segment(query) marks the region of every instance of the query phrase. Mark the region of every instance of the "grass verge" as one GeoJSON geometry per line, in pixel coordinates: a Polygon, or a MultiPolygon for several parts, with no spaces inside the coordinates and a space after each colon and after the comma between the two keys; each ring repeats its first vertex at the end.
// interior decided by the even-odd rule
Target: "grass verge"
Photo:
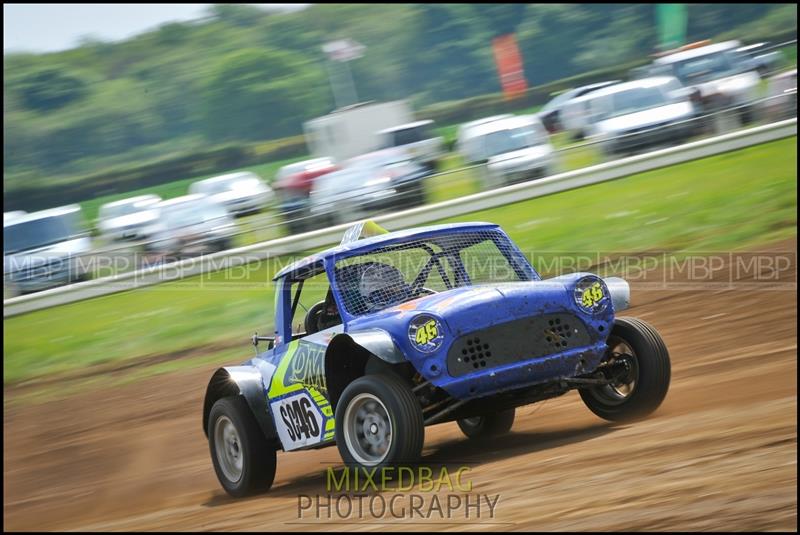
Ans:
{"type": "MultiPolygon", "coordinates": [[[[655,250],[727,251],[796,236],[797,176],[797,139],[791,138],[645,173],[610,182],[454,218],[449,221],[485,220],[500,224],[525,252],[550,251],[580,251],[629,252],[655,250]]],[[[4,320],[4,385],[86,367],[103,362],[119,361],[233,340],[242,340],[241,360],[251,354],[246,342],[253,331],[270,332],[273,301],[271,275],[289,260],[282,259],[43,310],[4,320]]],[[[455,179],[452,186],[468,190],[469,178],[455,179]]],[[[191,359],[175,366],[190,365],[191,359]]]]}

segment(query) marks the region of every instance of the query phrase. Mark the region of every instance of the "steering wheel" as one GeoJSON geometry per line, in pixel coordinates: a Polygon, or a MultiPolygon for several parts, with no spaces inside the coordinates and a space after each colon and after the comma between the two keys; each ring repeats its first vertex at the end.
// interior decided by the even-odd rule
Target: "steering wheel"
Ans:
{"type": "Polygon", "coordinates": [[[325,301],[320,301],[311,307],[308,311],[305,317],[304,324],[306,334],[312,334],[318,332],[320,329],[319,322],[320,324],[320,319],[325,307],[325,301]]]}

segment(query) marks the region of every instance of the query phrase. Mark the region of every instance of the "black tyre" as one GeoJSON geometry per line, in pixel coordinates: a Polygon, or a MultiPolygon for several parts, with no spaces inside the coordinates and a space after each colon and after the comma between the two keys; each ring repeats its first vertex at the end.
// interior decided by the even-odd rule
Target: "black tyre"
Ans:
{"type": "Polygon", "coordinates": [[[299,234],[314,229],[310,215],[306,210],[295,210],[285,214],[285,221],[290,234],[299,234]]]}
{"type": "Polygon", "coordinates": [[[421,407],[408,386],[395,376],[387,374],[365,375],[355,380],[346,387],[337,404],[335,416],[337,445],[343,460],[349,466],[373,467],[398,466],[416,463],[420,458],[424,440],[424,422],[421,407]]]}
{"type": "Polygon", "coordinates": [[[330,212],[317,216],[313,221],[311,229],[315,229],[324,228],[335,226],[343,222],[341,217],[338,212],[330,212]]]}
{"type": "Polygon", "coordinates": [[[276,467],[276,449],[267,442],[245,399],[241,396],[233,396],[220,399],[213,406],[209,414],[208,437],[211,456],[215,471],[219,481],[227,493],[235,497],[241,497],[267,491],[273,483],[276,467]]]}
{"type": "Polygon", "coordinates": [[[602,418],[612,421],[629,421],[643,418],[657,409],[665,398],[669,387],[671,372],[670,360],[666,346],[657,331],[649,324],[641,320],[633,318],[617,318],[608,340],[609,352],[609,360],[625,359],[628,373],[614,384],[581,389],[580,394],[584,402],[591,411],[602,418]]]}
{"type": "Polygon", "coordinates": [[[457,422],[460,429],[466,436],[472,439],[479,439],[498,436],[508,433],[511,429],[515,418],[515,408],[505,410],[492,414],[460,419],[457,422]]]}
{"type": "Polygon", "coordinates": [[[412,192],[410,196],[410,202],[408,202],[408,206],[413,207],[420,206],[426,204],[427,200],[427,192],[424,184],[419,184],[412,192]]]}
{"type": "Polygon", "coordinates": [[[299,234],[305,232],[304,223],[305,222],[293,220],[289,220],[286,224],[290,235],[299,234]]]}
{"type": "Polygon", "coordinates": [[[84,282],[90,280],[90,276],[88,272],[84,272],[78,274],[74,276],[72,282],[84,282]]]}

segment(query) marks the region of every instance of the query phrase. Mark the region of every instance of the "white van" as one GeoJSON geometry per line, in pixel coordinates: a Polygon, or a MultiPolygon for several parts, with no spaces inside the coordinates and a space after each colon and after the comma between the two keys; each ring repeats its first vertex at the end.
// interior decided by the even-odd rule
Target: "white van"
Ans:
{"type": "Polygon", "coordinates": [[[380,147],[383,149],[400,148],[411,154],[412,158],[430,170],[436,170],[438,160],[445,155],[443,138],[433,135],[432,129],[434,123],[431,119],[391,127],[380,131],[381,141],[380,147]]]}
{"type": "Polygon", "coordinates": [[[514,114],[501,114],[480,119],[461,124],[457,130],[456,150],[462,157],[466,163],[473,163],[484,158],[479,153],[479,143],[475,140],[478,137],[479,127],[488,123],[504,119],[513,118],[514,114]]]}
{"type": "Polygon", "coordinates": [[[606,155],[621,155],[635,153],[658,146],[679,144],[686,141],[697,131],[696,110],[687,92],[675,77],[652,77],[618,84],[604,88],[587,96],[589,110],[586,129],[589,139],[600,141],[600,148],[606,155]]]}
{"type": "Polygon", "coordinates": [[[4,286],[11,295],[33,292],[86,279],[89,268],[87,254],[91,249],[91,240],[87,231],[78,205],[71,205],[23,215],[4,221],[4,286]]]}
{"type": "Polygon", "coordinates": [[[471,126],[462,146],[466,158],[473,163],[486,163],[482,178],[484,189],[540,178],[555,173],[556,162],[554,150],[544,127],[539,119],[532,115],[524,116],[508,116],[471,126]]]}

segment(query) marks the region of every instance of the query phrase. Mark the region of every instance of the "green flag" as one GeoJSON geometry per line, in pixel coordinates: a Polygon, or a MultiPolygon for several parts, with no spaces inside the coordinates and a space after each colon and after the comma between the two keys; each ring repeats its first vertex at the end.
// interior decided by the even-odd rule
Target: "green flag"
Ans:
{"type": "Polygon", "coordinates": [[[659,37],[659,46],[660,50],[666,50],[684,45],[686,40],[687,12],[685,4],[656,4],[656,15],[659,37]]]}

